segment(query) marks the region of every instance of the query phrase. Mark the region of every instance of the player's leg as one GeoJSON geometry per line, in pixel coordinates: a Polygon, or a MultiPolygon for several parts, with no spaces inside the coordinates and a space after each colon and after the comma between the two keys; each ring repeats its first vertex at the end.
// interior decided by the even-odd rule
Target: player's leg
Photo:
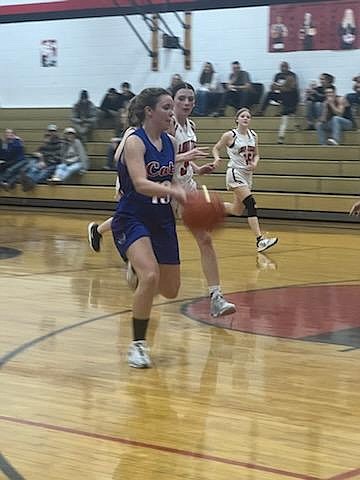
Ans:
{"type": "Polygon", "coordinates": [[[102,236],[105,232],[111,231],[112,217],[111,217],[99,225],[94,222],[89,223],[88,228],[88,238],[89,244],[92,250],[96,252],[99,252],[101,248],[101,244],[102,236]]]}
{"type": "Polygon", "coordinates": [[[277,237],[268,237],[262,234],[259,223],[257,213],[257,209],[255,200],[248,186],[240,186],[234,189],[234,195],[237,200],[237,204],[242,203],[246,209],[248,218],[247,218],[249,226],[254,234],[256,238],[256,247],[258,252],[261,252],[269,248],[277,243],[278,239],[277,237]]]}
{"type": "Polygon", "coordinates": [[[146,335],[154,298],[158,291],[159,286],[160,270],[152,248],[151,242],[149,237],[142,237],[133,242],[126,251],[127,258],[135,271],[138,280],[137,287],[134,293],[133,302],[133,341],[129,347],[128,356],[128,362],[130,366],[137,368],[147,368],[151,366],[151,362],[149,354],[149,349],[146,343],[146,335]]]}
{"type": "Polygon", "coordinates": [[[220,278],[217,257],[211,236],[209,232],[205,231],[194,230],[192,233],[198,245],[201,258],[202,269],[208,285],[210,298],[210,311],[211,315],[216,317],[233,313],[236,311],[235,305],[229,302],[223,297],[220,284],[220,278]]]}

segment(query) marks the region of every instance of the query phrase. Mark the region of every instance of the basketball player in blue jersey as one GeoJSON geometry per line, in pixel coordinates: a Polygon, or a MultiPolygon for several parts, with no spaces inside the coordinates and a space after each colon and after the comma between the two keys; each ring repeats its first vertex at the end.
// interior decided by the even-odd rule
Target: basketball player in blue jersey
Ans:
{"type": "Polygon", "coordinates": [[[249,128],[251,120],[251,114],[248,108],[245,107],[238,110],[235,119],[237,128],[224,133],[221,138],[213,148],[213,155],[215,160],[214,167],[218,165],[221,160],[220,151],[225,148],[229,157],[226,176],[226,181],[227,189],[233,191],[234,195],[234,203],[224,203],[228,215],[241,216],[244,210],[247,209],[248,223],[252,231],[256,237],[256,246],[257,252],[263,252],[277,243],[278,237],[267,237],[263,235],[260,229],[257,213],[256,202],[251,192],[253,175],[259,161],[259,155],[257,134],[249,128]]]}
{"type": "MultiPolygon", "coordinates": [[[[174,115],[170,132],[175,137],[178,155],[176,160],[175,175],[175,179],[184,188],[187,193],[192,192],[197,190],[197,185],[194,179],[194,173],[200,175],[211,172],[214,168],[212,162],[198,167],[193,161],[189,161],[181,157],[185,152],[190,151],[196,147],[196,140],[195,125],[193,121],[189,119],[195,103],[195,95],[193,87],[187,83],[182,83],[173,88],[174,110],[174,115]]],[[[235,312],[236,308],[234,304],[227,301],[223,296],[221,289],[219,271],[216,253],[213,245],[211,236],[209,232],[196,230],[191,232],[197,242],[200,252],[202,269],[208,285],[210,300],[210,314],[215,317],[231,314],[235,312]]],[[[204,153],[197,158],[206,157],[208,153],[204,153]]],[[[179,216],[181,216],[181,205],[179,211],[179,216]]]]}
{"type": "Polygon", "coordinates": [[[137,284],[133,300],[133,341],[129,348],[128,355],[129,365],[136,368],[146,368],[152,366],[146,341],[146,334],[154,297],[159,293],[168,298],[176,298],[180,284],[179,252],[173,212],[170,201],[172,197],[182,204],[186,199],[186,194],[182,187],[172,182],[175,165],[175,151],[173,141],[166,132],[169,128],[173,112],[173,100],[166,90],[158,88],[149,88],[142,91],[135,99],[134,111],[142,127],[137,129],[126,141],[123,155],[118,164],[118,174],[123,195],[118,204],[116,212],[111,223],[114,241],[121,256],[128,259],[130,268],[136,272],[137,284]]]}

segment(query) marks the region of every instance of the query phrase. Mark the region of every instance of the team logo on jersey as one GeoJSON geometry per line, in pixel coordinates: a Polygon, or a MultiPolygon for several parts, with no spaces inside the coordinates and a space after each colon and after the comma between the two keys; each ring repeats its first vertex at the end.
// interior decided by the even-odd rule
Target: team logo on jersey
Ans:
{"type": "Polygon", "coordinates": [[[165,177],[170,176],[174,174],[175,168],[174,162],[170,161],[168,165],[162,165],[157,161],[151,161],[146,165],[147,175],[149,177],[165,177]]]}

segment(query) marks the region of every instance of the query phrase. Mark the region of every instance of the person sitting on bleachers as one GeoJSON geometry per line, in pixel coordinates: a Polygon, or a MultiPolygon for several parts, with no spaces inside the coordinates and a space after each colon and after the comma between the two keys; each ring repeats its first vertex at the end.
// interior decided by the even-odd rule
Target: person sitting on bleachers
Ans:
{"type": "Polygon", "coordinates": [[[326,98],[324,102],[324,107],[322,115],[316,125],[320,145],[339,145],[341,141],[341,135],[344,130],[351,130],[354,126],[354,120],[349,102],[343,97],[337,96],[335,87],[333,86],[325,89],[326,98]]]}
{"type": "Polygon", "coordinates": [[[114,155],[117,148],[121,141],[121,137],[113,137],[111,139],[107,149],[107,161],[104,167],[103,166],[104,170],[116,170],[116,167],[114,161],[114,155]]]}
{"type": "Polygon", "coordinates": [[[72,116],[71,120],[73,124],[76,131],[84,143],[90,140],[92,131],[95,126],[97,119],[97,110],[94,104],[90,101],[89,96],[87,90],[82,90],[78,101],[73,107],[72,112],[72,116]]]}
{"type": "Polygon", "coordinates": [[[14,187],[20,172],[26,163],[23,142],[15,133],[12,129],[6,129],[3,141],[0,138],[0,187],[8,190],[14,187]]]}
{"type": "Polygon", "coordinates": [[[346,99],[350,105],[353,110],[357,110],[356,114],[360,114],[360,75],[358,75],[352,78],[354,83],[353,85],[353,89],[354,93],[350,93],[346,95],[346,99]]]}
{"type": "Polygon", "coordinates": [[[110,120],[112,128],[117,128],[119,123],[119,111],[121,103],[120,93],[114,88],[110,88],[105,95],[100,105],[98,112],[98,126],[101,128],[106,120],[110,120]]]}
{"type": "Polygon", "coordinates": [[[200,116],[207,116],[210,112],[214,117],[219,115],[218,111],[222,102],[223,88],[215,71],[212,64],[210,62],[206,62],[201,72],[199,80],[200,85],[196,92],[196,104],[194,113],[200,116]]]}
{"type": "Polygon", "coordinates": [[[269,91],[266,96],[258,113],[261,115],[265,114],[266,109],[269,104],[276,105],[282,105],[282,115],[287,115],[295,113],[299,99],[298,84],[296,74],[290,70],[288,62],[283,61],[280,65],[280,71],[275,75],[269,91]]]}
{"type": "Polygon", "coordinates": [[[305,105],[307,125],[307,130],[315,130],[315,123],[321,115],[323,106],[323,102],[325,101],[325,89],[332,86],[334,84],[335,78],[330,74],[326,73],[322,73],[319,78],[319,86],[316,82],[312,82],[309,87],[305,91],[305,105]]]}
{"type": "Polygon", "coordinates": [[[49,180],[50,183],[61,183],[68,179],[75,174],[84,173],[88,168],[88,156],[79,138],[76,138],[76,133],[75,129],[71,127],[67,127],[64,131],[64,138],[61,153],[61,163],[58,164],[53,175],[49,180]]]}
{"type": "Polygon", "coordinates": [[[181,75],[179,74],[173,74],[171,78],[169,87],[167,87],[167,91],[169,92],[172,97],[173,95],[173,89],[178,85],[184,83],[184,81],[181,75]]]}
{"type": "Polygon", "coordinates": [[[252,90],[251,81],[249,73],[241,69],[241,65],[237,60],[232,63],[232,71],[229,77],[229,81],[226,85],[225,104],[233,107],[237,110],[243,107],[249,107],[251,90],[252,90]]]}
{"type": "Polygon", "coordinates": [[[32,155],[33,159],[27,164],[21,175],[20,179],[24,192],[34,188],[36,184],[44,182],[54,174],[57,166],[61,161],[62,145],[62,141],[58,135],[57,130],[57,126],[54,124],[49,124],[45,134],[43,143],[36,152],[32,155]]]}
{"type": "Polygon", "coordinates": [[[136,96],[131,90],[131,85],[127,82],[122,82],[120,89],[120,108],[119,112],[120,116],[119,118],[120,122],[119,128],[115,128],[115,135],[121,137],[126,129],[128,113],[128,108],[130,101],[136,96]]]}

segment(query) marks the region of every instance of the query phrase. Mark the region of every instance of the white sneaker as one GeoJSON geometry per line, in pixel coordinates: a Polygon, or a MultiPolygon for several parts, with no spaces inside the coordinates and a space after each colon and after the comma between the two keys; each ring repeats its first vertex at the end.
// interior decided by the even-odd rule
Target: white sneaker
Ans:
{"type": "Polygon", "coordinates": [[[150,352],[149,348],[146,343],[146,341],[133,341],[129,346],[127,358],[129,366],[136,368],[151,368],[151,362],[149,354],[150,352]]]}
{"type": "Polygon", "coordinates": [[[127,263],[126,279],[129,286],[132,291],[135,291],[138,285],[138,279],[137,275],[130,262],[129,260],[127,263]]]}
{"type": "Polygon", "coordinates": [[[276,237],[269,238],[262,236],[257,242],[257,252],[260,252],[264,251],[273,246],[278,242],[278,238],[276,237]]]}
{"type": "Polygon", "coordinates": [[[328,145],[332,145],[335,146],[339,145],[337,141],[336,140],[332,138],[328,138],[327,143],[328,145]]]}
{"type": "Polygon", "coordinates": [[[270,99],[269,104],[273,106],[277,106],[281,105],[281,103],[275,100],[271,100],[270,99]]]}
{"type": "Polygon", "coordinates": [[[211,298],[210,305],[210,312],[211,316],[216,317],[232,314],[232,313],[236,312],[236,308],[234,304],[227,301],[222,295],[218,293],[219,294],[213,294],[211,298]]]}

